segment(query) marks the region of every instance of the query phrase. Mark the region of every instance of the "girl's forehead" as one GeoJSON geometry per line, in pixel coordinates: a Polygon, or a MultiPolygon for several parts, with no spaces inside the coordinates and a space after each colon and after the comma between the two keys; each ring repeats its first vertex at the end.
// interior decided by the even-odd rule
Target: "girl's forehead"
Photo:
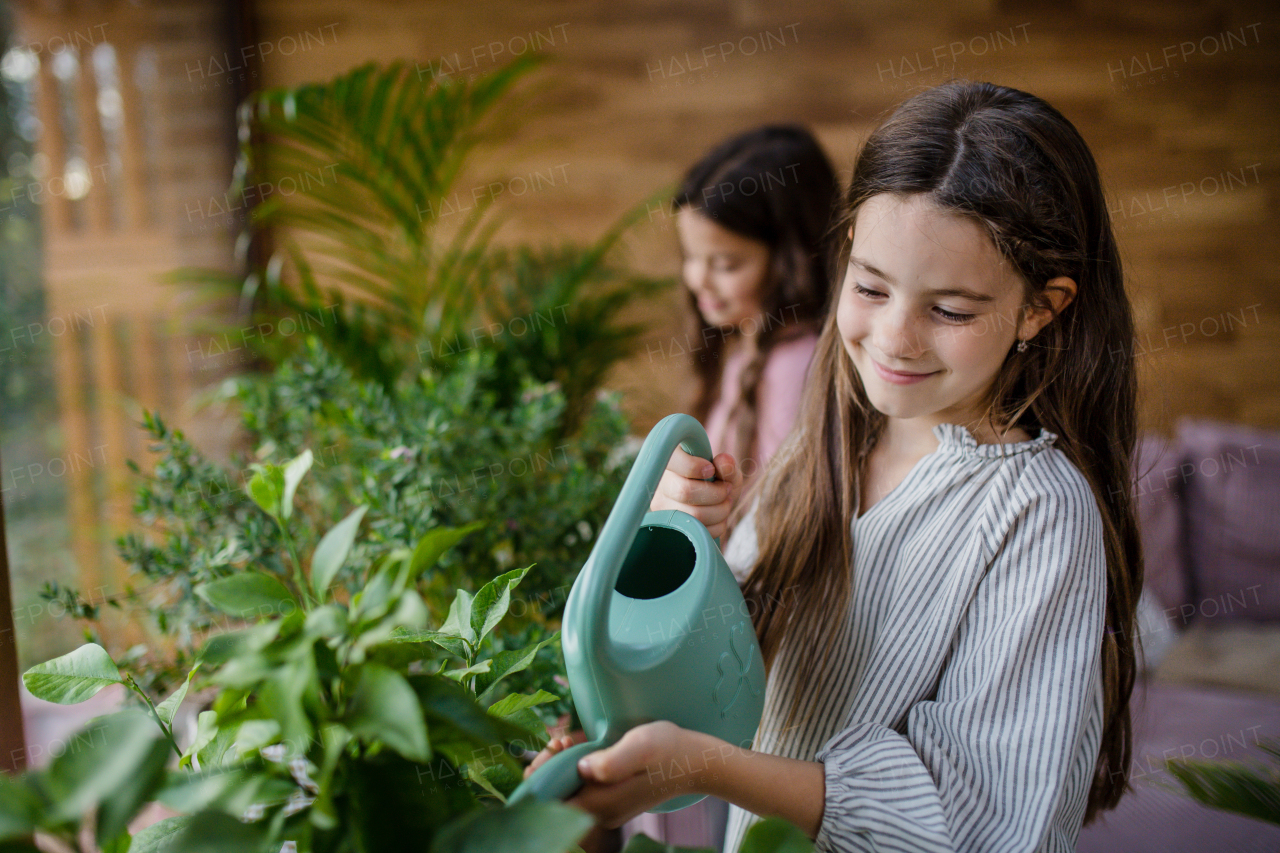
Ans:
{"type": "Polygon", "coordinates": [[[692,208],[684,207],[677,212],[676,220],[677,230],[682,244],[688,247],[695,247],[712,251],[742,251],[765,245],[758,241],[724,227],[692,208]]]}
{"type": "Polygon", "coordinates": [[[939,207],[922,194],[905,196],[882,194],[870,198],[859,207],[852,230],[851,262],[893,284],[921,282],[931,287],[962,283],[997,297],[1011,291],[1021,291],[1020,278],[993,243],[987,231],[974,219],[939,207]]]}

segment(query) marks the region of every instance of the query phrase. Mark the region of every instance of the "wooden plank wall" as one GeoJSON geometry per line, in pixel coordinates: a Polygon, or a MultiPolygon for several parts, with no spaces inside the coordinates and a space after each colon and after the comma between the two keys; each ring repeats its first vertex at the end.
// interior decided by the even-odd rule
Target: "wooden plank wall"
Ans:
{"type": "MultiPolygon", "coordinates": [[[[880,116],[909,94],[954,76],[988,79],[1042,95],[1074,121],[1094,148],[1108,187],[1140,325],[1144,428],[1165,431],[1179,416],[1199,416],[1280,428],[1280,372],[1266,367],[1280,360],[1280,250],[1277,197],[1280,178],[1280,14],[1268,2],[1104,2],[1100,0],[928,3],[702,0],[422,3],[367,0],[357,6],[336,0],[258,0],[262,84],[273,85],[323,78],[368,60],[402,57],[458,74],[478,73],[535,44],[556,59],[521,95],[520,125],[487,155],[464,190],[499,182],[513,215],[506,239],[590,239],[613,217],[676,178],[706,148],[733,132],[770,120],[800,121],[814,128],[839,168],[847,173],[857,145],[880,116]],[[535,174],[540,190],[516,192],[535,174]]],[[[651,350],[617,373],[639,430],[685,404],[690,372],[661,346],[680,330],[682,301],[675,295],[635,310],[655,322],[651,350]]],[[[677,271],[675,236],[667,217],[657,212],[633,232],[628,243],[633,263],[649,272],[677,271]]]]}

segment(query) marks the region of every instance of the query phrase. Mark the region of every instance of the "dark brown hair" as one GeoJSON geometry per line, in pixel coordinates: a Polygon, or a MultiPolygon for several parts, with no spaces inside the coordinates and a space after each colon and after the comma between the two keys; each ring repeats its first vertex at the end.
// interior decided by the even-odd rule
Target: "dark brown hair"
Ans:
{"type": "MultiPolygon", "coordinates": [[[[1117,803],[1126,788],[1132,741],[1128,704],[1136,673],[1134,641],[1135,613],[1142,580],[1142,556],[1130,481],[1136,437],[1136,375],[1131,351],[1118,345],[1133,340],[1132,316],[1096,164],[1080,134],[1057,110],[1033,95],[993,84],[953,81],[917,95],[900,106],[863,144],[845,200],[845,233],[863,202],[879,194],[922,195],[939,208],[977,222],[1024,280],[1026,304],[1048,307],[1044,285],[1057,276],[1076,281],[1076,297],[1019,353],[1012,347],[993,384],[986,418],[996,429],[1018,426],[1035,436],[1042,427],[1060,436],[1056,445],[1088,480],[1103,519],[1107,570],[1106,626],[1100,659],[1104,688],[1104,730],[1086,813],[1086,822],[1117,803]]],[[[766,660],[771,663],[782,645],[814,648],[844,623],[851,595],[852,523],[863,465],[887,419],[872,407],[840,339],[834,310],[829,310],[816,348],[797,426],[766,471],[734,507],[739,518],[758,494],[759,557],[744,589],[766,660]],[[812,619],[791,619],[791,613],[814,614],[812,619]]],[[[821,666],[818,655],[804,656],[791,711],[799,707],[800,692],[821,666]]]]}
{"type": "MultiPolygon", "coordinates": [[[[767,125],[733,137],[715,147],[687,172],[673,200],[674,210],[692,209],[729,231],[768,245],[771,263],[760,296],[764,314],[751,359],[742,370],[739,397],[728,417],[735,426],[728,448],[740,465],[755,455],[758,385],[771,350],[780,343],[818,329],[831,289],[831,274],[836,238],[834,223],[841,191],[830,162],[813,136],[801,126],[767,125]]],[[[692,291],[686,291],[701,348],[694,366],[699,383],[691,414],[703,423],[718,397],[723,369],[724,333],[701,317],[692,291]]]]}

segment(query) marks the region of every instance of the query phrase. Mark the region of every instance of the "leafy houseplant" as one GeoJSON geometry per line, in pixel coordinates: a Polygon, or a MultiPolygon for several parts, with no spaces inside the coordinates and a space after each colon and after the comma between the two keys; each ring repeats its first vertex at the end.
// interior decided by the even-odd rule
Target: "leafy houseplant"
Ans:
{"type": "MultiPolygon", "coordinates": [[[[590,246],[500,249],[490,246],[499,223],[491,214],[496,194],[456,189],[469,157],[508,113],[500,108],[514,87],[541,59],[528,53],[493,72],[468,78],[437,74],[400,62],[361,66],[328,82],[254,92],[240,109],[240,149],[231,193],[261,198],[240,240],[250,266],[242,278],[204,270],[179,270],[178,278],[216,284],[219,291],[235,290],[257,313],[253,326],[286,316],[316,335],[358,378],[374,380],[388,389],[407,372],[443,365],[461,351],[484,347],[506,353],[492,387],[506,404],[519,392],[522,378],[559,382],[567,397],[562,434],[571,435],[592,405],[592,395],[613,365],[635,349],[643,326],[615,322],[619,310],[669,283],[621,270],[608,259],[624,230],[641,213],[638,206],[590,246]]],[[[247,342],[276,364],[297,347],[297,335],[252,336],[247,342]]]]}
{"type": "MultiPolygon", "coordinates": [[[[484,524],[446,553],[419,586],[428,610],[435,619],[444,619],[455,590],[492,569],[534,564],[510,613],[517,626],[495,642],[532,645],[554,627],[569,588],[609,510],[632,454],[624,446],[628,426],[614,395],[598,399],[577,435],[567,440],[555,436],[567,400],[555,386],[527,384],[513,407],[502,407],[486,386],[494,371],[493,353],[476,351],[463,355],[448,372],[426,373],[391,390],[360,379],[314,340],[266,381],[241,380],[235,396],[258,460],[278,462],[315,447],[315,464],[294,498],[298,506],[290,528],[299,550],[308,551],[318,543],[320,524],[351,505],[367,506],[367,540],[356,543],[336,581],[354,594],[376,555],[386,548],[412,547],[425,529],[484,524]]],[[[169,693],[186,673],[200,636],[225,618],[192,592],[196,587],[253,566],[280,578],[291,574],[281,528],[250,502],[237,474],[214,463],[158,417],[146,417],[158,463],[139,489],[135,512],[151,532],[123,535],[120,552],[141,579],[127,604],[147,606],[164,634],[176,636],[176,661],[150,656],[125,664],[151,692],[169,693]]],[[[528,672],[516,677],[545,685],[559,665],[552,650],[545,646],[528,672]]],[[[50,590],[70,599],[65,611],[94,617],[92,607],[76,606],[76,591],[50,590]]],[[[568,710],[561,702],[544,710],[549,720],[568,710]]]]}
{"type": "Polygon", "coordinates": [[[0,776],[0,849],[30,851],[34,831],[69,850],[89,850],[88,836],[108,853],[170,851],[400,851],[411,837],[419,849],[441,853],[472,850],[499,824],[512,843],[486,850],[567,851],[590,825],[589,816],[561,804],[494,810],[521,777],[510,747],[534,749],[545,743],[545,727],[531,709],[555,698],[544,691],[505,694],[507,678],[527,668],[537,649],[493,652],[486,639],[511,607],[512,593],[528,569],[506,572],[473,594],[459,590],[444,623],[432,631],[416,584],[442,554],[474,531],[474,527],[432,529],[411,548],[389,548],[371,560],[355,595],[335,582],[352,551],[366,508],[354,510],[320,539],[305,567],[290,532],[297,488],[313,462],[309,451],[282,466],[262,464],[247,485],[253,502],[280,527],[289,571],[284,576],[255,568],[199,584],[195,594],[247,627],[208,639],[182,686],[157,704],[94,643],[28,671],[23,679],[35,696],[61,703],[81,702],[109,684],[121,683],[140,694],[147,711],[127,710],[95,720],[48,768],[11,780],[0,776]],[[193,741],[182,745],[173,730],[173,718],[194,679],[217,690],[209,709],[199,713],[193,741]],[[143,805],[154,800],[179,813],[129,838],[127,824],[143,805]]]}

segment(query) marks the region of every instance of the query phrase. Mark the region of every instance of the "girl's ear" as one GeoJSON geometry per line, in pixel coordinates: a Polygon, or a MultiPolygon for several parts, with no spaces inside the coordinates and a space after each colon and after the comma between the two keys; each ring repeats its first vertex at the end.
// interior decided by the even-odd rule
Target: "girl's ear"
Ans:
{"type": "Polygon", "coordinates": [[[1047,309],[1029,305],[1024,307],[1025,327],[1019,332],[1018,337],[1023,340],[1028,340],[1036,335],[1074,299],[1077,291],[1077,286],[1074,280],[1068,277],[1060,276],[1049,281],[1045,286],[1044,293],[1051,307],[1047,309]]]}

